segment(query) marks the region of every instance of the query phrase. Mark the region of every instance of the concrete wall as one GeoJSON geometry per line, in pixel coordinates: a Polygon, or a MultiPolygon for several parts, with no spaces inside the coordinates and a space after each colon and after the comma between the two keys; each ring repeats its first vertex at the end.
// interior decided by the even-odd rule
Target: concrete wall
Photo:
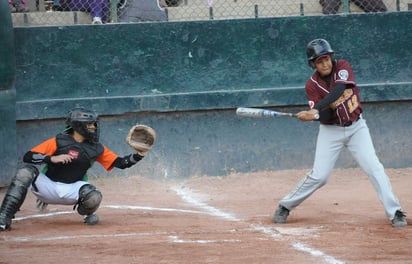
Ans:
{"type": "MultiPolygon", "coordinates": [[[[102,141],[122,156],[132,151],[123,141],[128,129],[133,123],[143,123],[154,127],[158,132],[159,139],[152,152],[137,166],[127,171],[115,170],[108,175],[122,175],[139,174],[158,179],[185,177],[196,175],[225,175],[231,172],[241,172],[311,167],[317,129],[316,123],[302,123],[292,119],[251,119],[235,117],[236,106],[256,106],[288,111],[298,111],[305,108],[304,82],[311,72],[305,61],[305,45],[311,39],[321,37],[329,39],[339,58],[349,59],[352,63],[365,105],[365,117],[370,125],[378,153],[385,165],[391,167],[408,167],[412,158],[409,133],[411,129],[412,69],[410,62],[412,33],[406,26],[412,17],[412,13],[387,13],[338,16],[277,18],[270,19],[106,25],[101,27],[86,26],[15,28],[17,65],[17,100],[16,104],[17,126],[17,161],[32,146],[62,130],[64,117],[69,109],[79,104],[93,108],[102,114],[102,141]]],[[[337,167],[357,166],[345,152],[337,167]]],[[[90,174],[97,176],[107,175],[97,164],[90,174]]]]}
{"type": "Polygon", "coordinates": [[[8,185],[10,177],[15,174],[16,152],[16,137],[15,104],[15,86],[14,88],[15,73],[14,37],[9,7],[6,1],[1,1],[0,4],[0,169],[0,186],[8,185]]]}

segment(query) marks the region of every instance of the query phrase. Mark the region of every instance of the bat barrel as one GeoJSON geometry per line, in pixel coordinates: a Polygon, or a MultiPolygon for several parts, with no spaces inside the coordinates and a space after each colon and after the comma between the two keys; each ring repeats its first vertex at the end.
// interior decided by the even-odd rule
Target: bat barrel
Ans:
{"type": "Polygon", "coordinates": [[[252,108],[239,107],[238,109],[237,107],[236,113],[238,116],[247,117],[271,117],[288,116],[292,117],[295,116],[291,113],[285,113],[269,110],[264,109],[252,108]]]}

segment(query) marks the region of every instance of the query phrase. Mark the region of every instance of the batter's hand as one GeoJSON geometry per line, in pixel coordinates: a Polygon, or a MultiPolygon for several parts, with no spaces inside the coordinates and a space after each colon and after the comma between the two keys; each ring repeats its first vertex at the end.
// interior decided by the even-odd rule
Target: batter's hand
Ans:
{"type": "Polygon", "coordinates": [[[59,163],[66,164],[72,162],[73,158],[74,157],[68,154],[61,154],[59,155],[53,156],[52,155],[50,159],[52,163],[59,163]]]}
{"type": "Polygon", "coordinates": [[[314,121],[315,119],[315,115],[319,113],[320,112],[316,109],[311,109],[307,111],[302,111],[296,114],[297,118],[302,121],[314,121]]]}

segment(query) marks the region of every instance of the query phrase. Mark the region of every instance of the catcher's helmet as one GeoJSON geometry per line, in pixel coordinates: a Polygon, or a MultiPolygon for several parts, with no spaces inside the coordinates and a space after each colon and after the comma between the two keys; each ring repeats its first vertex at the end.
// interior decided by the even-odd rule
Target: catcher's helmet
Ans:
{"type": "Polygon", "coordinates": [[[91,110],[86,109],[82,107],[78,107],[69,111],[68,116],[65,123],[67,124],[66,131],[70,131],[71,129],[77,132],[83,136],[89,141],[95,143],[99,142],[99,118],[97,113],[91,110]],[[93,123],[95,127],[95,130],[91,130],[86,127],[91,123],[93,123]]]}
{"type": "Polygon", "coordinates": [[[334,61],[334,52],[331,47],[329,43],[324,39],[315,39],[311,41],[310,41],[307,46],[306,51],[308,63],[311,68],[315,68],[315,66],[314,61],[319,57],[330,54],[331,56],[332,61],[334,61]]]}

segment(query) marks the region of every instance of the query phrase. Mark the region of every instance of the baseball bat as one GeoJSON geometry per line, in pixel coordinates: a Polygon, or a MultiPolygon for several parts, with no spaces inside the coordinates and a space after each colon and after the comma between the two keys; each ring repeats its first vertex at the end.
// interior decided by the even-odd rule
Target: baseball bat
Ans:
{"type": "Polygon", "coordinates": [[[263,117],[273,117],[271,118],[280,117],[296,117],[296,114],[284,112],[275,111],[271,110],[255,108],[241,107],[240,107],[236,109],[236,113],[238,116],[245,117],[256,117],[254,118],[263,117]]]}

